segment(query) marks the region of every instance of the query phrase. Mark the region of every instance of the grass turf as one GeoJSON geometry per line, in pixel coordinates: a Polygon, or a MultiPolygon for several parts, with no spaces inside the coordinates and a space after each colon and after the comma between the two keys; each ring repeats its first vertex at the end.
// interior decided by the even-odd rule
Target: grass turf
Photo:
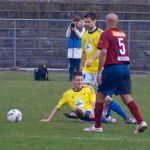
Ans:
{"type": "MultiPolygon", "coordinates": [[[[150,134],[149,129],[143,134],[134,134],[135,125],[127,125],[117,114],[113,113],[113,116],[118,119],[119,122],[116,124],[103,124],[104,132],[102,133],[87,133],[83,131],[84,128],[89,126],[92,124],[87,124],[79,122],[80,121],[65,118],[62,113],[70,108],[65,106],[52,123],[45,123],[38,121],[41,119],[47,117],[62,95],[65,90],[72,85],[68,82],[68,75],[65,73],[50,73],[51,81],[34,81],[33,77],[33,73],[25,72],[0,72],[0,149],[3,150],[59,150],[114,150],[145,150],[149,149],[150,145],[150,134]],[[23,121],[20,123],[9,123],[6,119],[7,111],[13,108],[19,108],[23,114],[23,121]]],[[[148,124],[150,123],[150,116],[149,118],[150,110],[149,108],[150,104],[149,98],[150,96],[150,76],[132,76],[133,86],[133,96],[137,101],[142,111],[144,117],[148,124]]],[[[125,105],[121,102],[119,96],[114,98],[124,107],[128,114],[130,114],[128,110],[125,105]]]]}

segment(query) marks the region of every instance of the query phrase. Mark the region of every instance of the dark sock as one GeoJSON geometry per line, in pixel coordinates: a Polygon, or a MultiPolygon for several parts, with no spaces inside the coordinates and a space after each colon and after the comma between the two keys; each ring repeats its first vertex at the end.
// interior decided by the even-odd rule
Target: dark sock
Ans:
{"type": "Polygon", "coordinates": [[[102,126],[102,120],[103,106],[103,102],[96,102],[94,111],[95,113],[95,127],[97,128],[102,126]]]}
{"type": "Polygon", "coordinates": [[[140,124],[143,120],[141,113],[135,101],[133,100],[127,105],[130,110],[130,111],[137,121],[138,124],[140,124]]]}

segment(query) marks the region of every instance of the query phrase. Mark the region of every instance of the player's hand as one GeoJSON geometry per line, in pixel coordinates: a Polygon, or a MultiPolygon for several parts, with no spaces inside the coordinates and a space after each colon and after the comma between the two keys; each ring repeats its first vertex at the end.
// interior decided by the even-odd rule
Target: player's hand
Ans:
{"type": "Polygon", "coordinates": [[[101,84],[102,79],[102,75],[103,74],[99,73],[97,75],[97,83],[100,84],[101,84]]]}
{"type": "Polygon", "coordinates": [[[44,122],[50,122],[50,120],[48,119],[42,119],[39,121],[44,122]]]}
{"type": "Polygon", "coordinates": [[[94,119],[92,118],[96,118],[95,117],[94,111],[92,111],[89,116],[89,118],[94,119]]]}
{"type": "Polygon", "coordinates": [[[83,65],[81,65],[79,70],[82,72],[83,68],[83,65]]]}
{"type": "Polygon", "coordinates": [[[88,62],[87,60],[86,67],[90,67],[92,65],[93,61],[91,60],[89,60],[88,62]]]}
{"type": "Polygon", "coordinates": [[[75,32],[76,32],[77,28],[76,30],[76,27],[71,28],[71,30],[75,32]]]}

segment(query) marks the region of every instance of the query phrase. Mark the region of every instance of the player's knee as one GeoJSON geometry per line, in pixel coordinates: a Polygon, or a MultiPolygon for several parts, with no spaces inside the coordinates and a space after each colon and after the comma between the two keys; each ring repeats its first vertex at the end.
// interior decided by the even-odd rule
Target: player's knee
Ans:
{"type": "Polygon", "coordinates": [[[108,103],[112,101],[113,100],[110,96],[106,96],[104,100],[107,104],[108,103]]]}
{"type": "Polygon", "coordinates": [[[83,117],[84,113],[81,109],[76,109],[75,112],[79,118],[83,117]]]}
{"type": "Polygon", "coordinates": [[[96,95],[96,102],[105,102],[105,97],[107,97],[98,92],[96,95]]]}

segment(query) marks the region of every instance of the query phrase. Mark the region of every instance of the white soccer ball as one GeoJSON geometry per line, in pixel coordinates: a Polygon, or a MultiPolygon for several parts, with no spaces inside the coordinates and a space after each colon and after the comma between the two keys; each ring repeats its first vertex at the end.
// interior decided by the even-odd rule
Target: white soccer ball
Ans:
{"type": "Polygon", "coordinates": [[[8,111],[7,116],[7,120],[10,122],[21,122],[22,118],[22,114],[20,110],[16,109],[12,109],[8,111]]]}

